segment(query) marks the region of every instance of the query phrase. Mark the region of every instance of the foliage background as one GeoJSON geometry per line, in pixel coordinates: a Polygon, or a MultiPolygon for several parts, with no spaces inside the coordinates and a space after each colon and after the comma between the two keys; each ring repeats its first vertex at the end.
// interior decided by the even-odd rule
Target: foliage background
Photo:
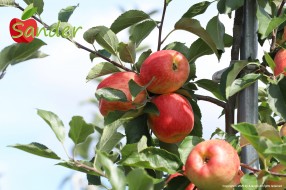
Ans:
{"type": "MultiPolygon", "coordinates": [[[[50,110],[58,114],[66,126],[73,115],[82,115],[87,122],[92,122],[97,108],[89,104],[82,105],[81,102],[93,98],[96,86],[93,82],[86,83],[85,77],[93,65],[90,61],[88,53],[78,49],[66,40],[59,38],[45,38],[42,34],[40,38],[44,40],[48,45],[40,49],[51,56],[43,59],[30,61],[13,67],[9,67],[7,74],[0,82],[0,190],[16,190],[20,189],[39,190],[50,190],[57,189],[65,176],[70,175],[71,171],[55,165],[55,161],[37,157],[5,146],[18,142],[26,145],[32,141],[40,142],[48,146],[64,158],[64,154],[51,131],[36,113],[36,108],[50,110]]],[[[71,1],[45,1],[45,10],[41,18],[48,24],[56,22],[59,10],[68,6],[80,4],[69,21],[74,25],[82,27],[75,39],[88,46],[82,37],[83,32],[93,26],[104,25],[109,26],[115,18],[120,15],[121,10],[140,9],[146,12],[155,9],[159,11],[154,17],[159,21],[161,16],[162,1],[147,0],[143,2],[138,0],[130,0],[125,2],[113,0],[92,2],[87,0],[82,1],[69,0],[71,1]]],[[[229,48],[218,63],[214,56],[205,56],[196,60],[198,78],[210,78],[214,72],[228,66],[230,58],[229,48]]],[[[212,104],[199,101],[203,117],[202,121],[204,128],[204,137],[208,139],[215,128],[224,126],[223,118],[218,120],[221,109],[212,104]]],[[[168,7],[164,25],[163,36],[172,29],[174,24],[191,5],[200,1],[181,0],[172,2],[172,5],[168,7]]],[[[20,18],[22,12],[14,8],[1,8],[0,17],[0,50],[12,43],[8,28],[10,20],[15,17],[20,18]]],[[[186,32],[179,31],[169,37],[167,42],[176,41],[186,42],[188,46],[198,37],[186,32]]],[[[216,4],[212,4],[204,15],[196,17],[204,27],[209,19],[217,14],[216,4]]],[[[220,19],[225,25],[226,33],[232,34],[232,20],[221,14],[220,19]]],[[[145,43],[155,50],[157,31],[153,33],[145,43]]],[[[119,38],[129,40],[123,31],[119,38]]],[[[68,184],[65,189],[70,189],[68,184]]],[[[259,55],[264,50],[260,50],[259,55]]]]}

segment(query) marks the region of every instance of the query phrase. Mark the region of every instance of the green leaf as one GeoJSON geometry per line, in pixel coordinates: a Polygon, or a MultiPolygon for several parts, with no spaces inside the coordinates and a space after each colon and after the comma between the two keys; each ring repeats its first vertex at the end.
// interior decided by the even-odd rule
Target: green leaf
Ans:
{"type": "Polygon", "coordinates": [[[88,43],[93,44],[95,41],[106,50],[110,53],[114,55],[116,54],[119,42],[117,37],[114,32],[110,29],[104,26],[99,26],[91,28],[84,33],[83,37],[88,43]]]}
{"type": "Polygon", "coordinates": [[[135,152],[125,159],[120,162],[123,165],[137,167],[142,167],[170,173],[175,173],[178,169],[182,167],[183,164],[179,158],[175,155],[162,149],[158,149],[153,147],[149,147],[145,149],[138,153],[135,152]]]}
{"type": "Polygon", "coordinates": [[[243,190],[256,190],[258,186],[258,182],[256,176],[254,175],[249,174],[245,174],[241,179],[241,183],[243,188],[243,190]]]}
{"type": "Polygon", "coordinates": [[[231,85],[229,90],[229,94],[228,97],[230,97],[242,90],[248,87],[254,83],[261,78],[261,76],[263,75],[259,74],[250,73],[245,75],[241,78],[235,79],[231,85]]]}
{"type": "Polygon", "coordinates": [[[274,61],[270,55],[265,51],[264,52],[264,57],[268,65],[271,69],[274,73],[274,70],[276,66],[274,61]]]}
{"type": "Polygon", "coordinates": [[[185,163],[189,154],[194,147],[195,146],[199,143],[205,140],[199,137],[193,136],[187,136],[181,143],[178,150],[180,155],[180,158],[183,163],[185,163]]]}
{"type": "Polygon", "coordinates": [[[129,27],[135,24],[150,18],[150,16],[144,12],[140,10],[130,10],[126,12],[125,12],[118,17],[112,24],[110,28],[114,33],[117,33],[123,30],[124,29],[129,27]]]}
{"type": "Polygon", "coordinates": [[[47,45],[42,40],[35,38],[32,42],[28,43],[21,43],[13,44],[9,46],[4,48],[0,53],[0,72],[4,70],[10,65],[15,65],[15,64],[29,60],[29,59],[38,58],[37,56],[38,54],[39,58],[43,55],[35,53],[44,45],[47,45]]]}
{"type": "Polygon", "coordinates": [[[185,14],[181,17],[184,18],[182,17],[192,18],[198,15],[203,14],[211,3],[211,2],[206,1],[202,1],[202,2],[197,3],[191,6],[186,13],[183,13],[185,14]]]}
{"type": "Polygon", "coordinates": [[[218,0],[217,8],[220,14],[227,14],[231,13],[234,9],[235,10],[239,8],[244,4],[244,0],[234,0],[236,1],[230,0],[220,0],[219,2],[218,0]]]}
{"type": "Polygon", "coordinates": [[[210,92],[217,98],[221,100],[224,100],[223,96],[222,96],[220,91],[219,88],[219,84],[211,80],[207,79],[202,79],[195,82],[199,87],[200,87],[210,92]]]}
{"type": "Polygon", "coordinates": [[[276,158],[281,164],[286,165],[286,154],[285,156],[286,149],[286,145],[285,143],[283,144],[273,144],[269,146],[268,147],[265,151],[264,153],[270,156],[272,156],[276,158]]]}
{"type": "Polygon", "coordinates": [[[208,33],[204,28],[202,28],[199,21],[195,19],[185,18],[181,18],[175,25],[175,29],[178,30],[185,30],[190,32],[200,37],[212,50],[217,56],[219,59],[219,55],[217,50],[216,45],[209,34],[208,33]]]}
{"type": "Polygon", "coordinates": [[[79,144],[84,142],[90,134],[92,134],[94,131],[93,125],[89,124],[87,124],[81,116],[74,116],[70,122],[69,124],[70,126],[69,136],[73,141],[75,144],[79,144]]]}
{"type": "Polygon", "coordinates": [[[54,32],[55,32],[55,33],[58,37],[59,35],[64,38],[71,39],[75,36],[76,32],[73,28],[74,27],[70,24],[66,22],[60,22],[59,20],[59,22],[52,24],[49,29],[54,32]]]}
{"type": "Polygon", "coordinates": [[[57,115],[49,111],[41,110],[42,109],[37,109],[37,113],[51,128],[55,134],[58,140],[62,143],[64,142],[65,136],[65,129],[63,123],[57,115]]]}
{"type": "MultiPolygon", "coordinates": [[[[111,56],[111,54],[107,51],[103,49],[101,50],[97,50],[97,53],[107,58],[110,58],[111,56]]],[[[101,57],[96,54],[92,53],[90,53],[90,58],[92,62],[95,58],[99,58],[101,57]]]]}
{"type": "Polygon", "coordinates": [[[145,60],[149,57],[152,52],[152,50],[150,49],[146,51],[141,54],[138,60],[135,65],[135,67],[138,69],[136,70],[140,70],[141,66],[145,60]]]}
{"type": "Polygon", "coordinates": [[[269,84],[268,91],[268,103],[270,107],[273,111],[275,113],[282,118],[284,119],[282,120],[286,120],[286,79],[284,78],[277,84],[269,84]]]}
{"type": "Polygon", "coordinates": [[[117,67],[112,64],[108,62],[100,62],[102,63],[97,63],[89,72],[87,77],[86,78],[87,81],[93,80],[94,79],[105,75],[117,72],[121,72],[120,71],[117,67]]]}
{"type": "Polygon", "coordinates": [[[224,40],[225,28],[223,24],[223,23],[220,22],[219,17],[220,16],[215,16],[209,21],[207,25],[206,30],[209,34],[211,37],[213,41],[216,45],[216,47],[218,50],[222,50],[224,53],[224,40]]]}
{"type": "MultiPolygon", "coordinates": [[[[207,55],[213,54],[213,52],[211,48],[209,47],[207,43],[200,38],[193,42],[190,48],[190,62],[193,62],[198,58],[202,56],[207,55]]],[[[226,34],[224,36],[224,46],[226,47],[230,47],[232,44],[232,37],[230,35],[226,34]]],[[[219,58],[221,57],[221,53],[223,52],[218,52],[219,54],[219,58]]]]}
{"type": "Polygon", "coordinates": [[[99,161],[103,168],[108,179],[109,179],[112,186],[112,189],[117,190],[124,190],[125,188],[126,179],[125,178],[124,172],[119,168],[103,153],[99,151],[97,151],[97,156],[99,160],[99,161]]]}
{"type": "Polygon", "coordinates": [[[190,60],[190,50],[184,43],[178,42],[173,42],[167,45],[167,46],[162,49],[167,50],[175,50],[181,53],[189,60],[190,60]]]}
{"type": "Polygon", "coordinates": [[[277,129],[270,125],[265,123],[260,123],[256,125],[256,129],[260,137],[261,136],[265,137],[270,140],[274,143],[282,143],[282,142],[281,138],[277,129]]]}
{"type": "Polygon", "coordinates": [[[194,126],[192,132],[188,135],[202,137],[203,133],[203,129],[202,122],[201,123],[202,116],[200,108],[197,103],[193,100],[188,99],[190,100],[189,101],[192,107],[194,114],[194,126]]]}
{"type": "Polygon", "coordinates": [[[146,114],[144,114],[129,121],[125,123],[124,122],[124,127],[125,131],[127,144],[137,143],[143,136],[146,136],[151,144],[151,137],[149,133],[149,129],[147,123],[147,118],[146,114]]]}
{"type": "Polygon", "coordinates": [[[101,88],[97,90],[95,94],[97,98],[97,99],[101,99],[102,98],[109,101],[116,101],[127,102],[127,98],[125,94],[125,93],[120,90],[115,89],[111,88],[101,88]]]}
{"type": "Polygon", "coordinates": [[[130,94],[131,92],[132,97],[132,101],[136,98],[138,94],[139,94],[145,90],[146,90],[146,87],[138,85],[132,78],[128,83],[130,94]]]}
{"type": "Polygon", "coordinates": [[[75,9],[79,6],[79,4],[75,6],[69,6],[63,9],[62,8],[58,14],[58,20],[62,22],[68,22],[68,21],[70,17],[73,13],[75,9]]]}
{"type": "Polygon", "coordinates": [[[137,48],[141,43],[153,30],[157,25],[153,20],[147,20],[145,21],[144,21],[135,25],[131,30],[130,34],[130,38],[129,39],[133,42],[137,48]]]}
{"type": "Polygon", "coordinates": [[[155,104],[151,102],[147,102],[147,104],[145,105],[143,109],[143,113],[152,114],[153,114],[158,116],[160,113],[158,109],[155,104]]]}
{"type": "Polygon", "coordinates": [[[102,152],[106,152],[109,153],[120,141],[120,140],[125,136],[118,132],[117,133],[117,128],[121,126],[122,122],[120,121],[116,121],[109,125],[105,126],[103,132],[97,145],[96,148],[102,152]]]}
{"type": "Polygon", "coordinates": [[[33,142],[34,143],[26,144],[18,144],[8,146],[11,147],[19,149],[32,154],[43,157],[47,158],[60,160],[61,158],[57,156],[54,152],[44,145],[43,145],[39,143],[33,142]]]}
{"type": "Polygon", "coordinates": [[[286,21],[286,15],[283,15],[279,17],[271,18],[268,14],[262,7],[258,6],[256,14],[258,21],[258,31],[261,36],[260,38],[263,39],[267,38],[272,31],[284,22],[286,21]]]}
{"type": "Polygon", "coordinates": [[[127,181],[129,188],[129,190],[153,190],[154,188],[154,184],[153,186],[154,180],[154,179],[148,175],[144,169],[140,168],[137,168],[128,173],[127,177],[127,181]]]}
{"type": "Polygon", "coordinates": [[[38,9],[37,10],[38,15],[41,15],[43,11],[44,5],[44,0],[34,0],[33,3],[34,7],[38,9]]]}
{"type": "Polygon", "coordinates": [[[230,97],[231,87],[231,86],[237,77],[238,75],[241,71],[249,62],[244,60],[240,60],[242,61],[237,61],[230,66],[229,67],[226,71],[224,71],[221,77],[221,81],[219,86],[220,86],[221,93],[224,98],[227,99],[230,97]]]}
{"type": "Polygon", "coordinates": [[[28,5],[32,3],[33,3],[34,0],[24,0],[24,2],[28,5]]]}
{"type": "Polygon", "coordinates": [[[136,49],[135,44],[131,42],[127,44],[126,44],[122,42],[118,44],[118,50],[120,57],[121,60],[125,62],[132,63],[134,64],[136,59],[136,51],[135,51],[136,49]]]}
{"type": "Polygon", "coordinates": [[[15,6],[15,0],[0,0],[0,7],[3,6],[15,6]]]}
{"type": "Polygon", "coordinates": [[[34,15],[37,11],[37,8],[33,6],[33,2],[32,4],[28,5],[22,13],[21,19],[24,20],[28,19],[34,15]]]}

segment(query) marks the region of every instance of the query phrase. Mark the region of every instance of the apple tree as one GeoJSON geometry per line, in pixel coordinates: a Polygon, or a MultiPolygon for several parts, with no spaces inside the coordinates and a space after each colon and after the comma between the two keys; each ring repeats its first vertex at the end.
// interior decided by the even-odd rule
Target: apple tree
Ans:
{"type": "MultiPolygon", "coordinates": [[[[32,18],[48,30],[55,30],[79,50],[84,50],[95,64],[86,77],[87,81],[100,80],[96,86],[94,100],[99,109],[103,125],[88,123],[80,116],[73,116],[67,128],[62,121],[54,112],[43,109],[37,109],[37,113],[53,131],[59,142],[65,148],[65,139],[70,138],[74,144],[74,155],[67,154],[67,159],[61,158],[44,144],[34,142],[30,144],[15,144],[9,146],[43,157],[58,160],[58,165],[86,174],[89,185],[99,186],[105,189],[140,189],[144,190],[161,189],[169,190],[188,189],[270,189],[274,187],[281,189],[286,189],[286,135],[285,131],[286,121],[286,69],[286,52],[285,48],[286,36],[284,29],[286,22],[284,0],[263,0],[251,1],[255,7],[254,18],[258,20],[257,31],[249,31],[259,36],[252,41],[259,44],[259,48],[268,48],[261,57],[249,57],[242,60],[238,57],[242,50],[241,41],[248,33],[243,33],[246,20],[244,16],[247,9],[246,1],[240,0],[232,1],[228,0],[206,1],[195,3],[184,13],[176,12],[182,16],[175,22],[172,31],[164,31],[165,15],[173,0],[162,0],[161,19],[155,20],[152,13],[142,10],[126,10],[112,22],[105,25],[95,26],[85,31],[83,38],[87,43],[82,44],[74,40],[71,35],[64,35],[74,32],[65,30],[66,26],[73,26],[68,20],[78,6],[72,6],[62,9],[58,14],[59,25],[45,23],[44,19],[40,16],[44,10],[44,0],[25,0],[21,5],[12,0],[0,0],[0,7],[12,6],[22,11],[22,19],[32,18]],[[257,99],[258,121],[254,123],[244,121],[235,123],[235,113],[240,103],[237,99],[240,93],[254,84],[259,84],[257,99]],[[204,128],[201,121],[202,115],[197,101],[206,101],[221,108],[221,117],[225,117],[225,129],[214,130],[210,139],[203,139],[204,128]],[[196,65],[200,57],[213,54],[219,62],[226,48],[231,48],[231,53],[228,57],[231,64],[225,69],[214,74],[212,80],[196,77],[196,65]],[[183,31],[196,35],[197,39],[188,46],[184,43],[175,41],[167,44],[166,40],[172,33],[183,31]],[[250,160],[248,164],[241,162],[238,157],[245,146],[252,146],[259,156],[259,160],[250,160]],[[89,136],[96,132],[99,136],[94,147],[93,157],[84,159],[76,154],[77,150],[86,154],[86,145],[90,143],[89,136]],[[196,17],[205,14],[209,6],[215,4],[217,11],[204,27],[196,17]],[[233,34],[226,34],[224,24],[220,19],[220,15],[227,15],[233,23],[233,34]],[[157,33],[156,48],[150,48],[143,45],[144,40],[148,39],[151,33],[157,33]],[[128,41],[120,39],[118,34],[123,31],[128,31],[128,41]],[[198,94],[199,88],[210,92],[212,96],[198,94]],[[252,162],[259,162],[259,167],[253,167],[252,162]]],[[[47,56],[38,49],[47,44],[36,37],[32,42],[13,44],[3,49],[0,54],[0,66],[1,78],[5,76],[9,66],[34,58],[43,58],[47,56]]]]}

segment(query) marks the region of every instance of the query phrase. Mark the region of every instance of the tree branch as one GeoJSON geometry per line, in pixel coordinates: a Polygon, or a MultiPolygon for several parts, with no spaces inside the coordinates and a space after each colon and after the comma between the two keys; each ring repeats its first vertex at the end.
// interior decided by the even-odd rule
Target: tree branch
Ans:
{"type": "MultiPolygon", "coordinates": [[[[273,30],[272,33],[272,39],[270,51],[273,51],[275,48],[276,42],[277,32],[277,28],[273,30]]],[[[277,12],[277,17],[279,17],[282,13],[283,8],[286,2],[286,0],[283,0],[281,3],[277,12]]]]}
{"type": "Polygon", "coordinates": [[[159,28],[159,32],[158,43],[157,51],[159,51],[161,48],[161,43],[162,33],[163,25],[165,17],[166,10],[167,6],[167,0],[164,0],[164,4],[162,16],[159,28]]]}
{"type": "MultiPolygon", "coordinates": [[[[256,169],[254,168],[249,166],[249,165],[242,163],[240,163],[240,166],[245,168],[255,173],[262,171],[258,169],[256,169]]],[[[281,177],[286,177],[286,174],[283,174],[275,172],[268,171],[271,175],[281,177]]]]}
{"type": "Polygon", "coordinates": [[[106,176],[102,171],[100,171],[93,167],[91,167],[81,163],[82,162],[76,161],[73,162],[77,165],[76,166],[83,168],[87,170],[92,171],[98,174],[103,177],[107,177],[106,176]]]}
{"type": "MultiPolygon", "coordinates": [[[[70,40],[66,38],[68,40],[72,42],[80,49],[82,49],[88,52],[92,53],[105,60],[111,63],[115,66],[124,70],[127,71],[133,72],[132,70],[114,61],[113,61],[107,57],[106,57],[102,55],[96,51],[90,49],[83,45],[78,42],[71,40],[70,40]]],[[[43,28],[49,29],[50,27],[50,26],[37,17],[36,16],[32,16],[33,20],[34,19],[40,23],[45,27],[43,28]]],[[[22,7],[17,3],[15,3],[15,7],[21,10],[22,11],[24,11],[24,8],[22,7]]]]}
{"type": "Polygon", "coordinates": [[[219,106],[223,108],[225,108],[226,105],[227,104],[217,99],[207,96],[206,96],[195,94],[195,96],[196,96],[198,100],[202,100],[205,101],[210,102],[219,106]]]}

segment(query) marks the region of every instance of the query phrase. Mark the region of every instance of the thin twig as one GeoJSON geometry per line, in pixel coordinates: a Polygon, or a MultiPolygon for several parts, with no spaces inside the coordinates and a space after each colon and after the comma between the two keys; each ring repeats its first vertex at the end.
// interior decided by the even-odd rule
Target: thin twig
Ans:
{"type": "Polygon", "coordinates": [[[223,108],[225,108],[226,105],[227,104],[217,99],[207,96],[195,94],[195,96],[196,96],[198,100],[202,100],[205,101],[210,102],[219,106],[223,108]]]}
{"type": "MultiPolygon", "coordinates": [[[[262,170],[256,169],[246,164],[242,163],[240,163],[240,166],[245,168],[255,173],[257,173],[261,171],[262,170]]],[[[286,177],[286,174],[283,174],[275,172],[268,171],[271,175],[281,177],[286,177]]]]}
{"type": "Polygon", "coordinates": [[[103,177],[107,177],[106,176],[102,171],[100,171],[93,167],[91,167],[81,163],[82,162],[76,161],[73,162],[77,165],[76,166],[83,168],[87,170],[92,171],[98,174],[103,177]]]}
{"type": "MultiPolygon", "coordinates": [[[[276,41],[277,33],[278,29],[277,28],[273,30],[272,33],[272,40],[271,44],[270,48],[271,46],[270,50],[272,51],[275,49],[276,41]]],[[[286,0],[283,0],[281,3],[277,12],[277,17],[279,17],[282,13],[283,8],[286,2],[286,0]]]]}
{"type": "Polygon", "coordinates": [[[167,6],[167,0],[164,0],[164,4],[162,16],[159,28],[159,32],[158,43],[157,51],[159,51],[161,48],[161,43],[162,33],[163,25],[165,17],[166,10],[167,6]]]}
{"type": "MultiPolygon", "coordinates": [[[[68,40],[72,42],[80,49],[82,49],[89,52],[94,54],[103,59],[111,63],[117,67],[118,67],[126,71],[132,71],[132,70],[114,61],[113,61],[107,57],[106,57],[102,55],[96,51],[92,50],[81,44],[80,43],[66,38],[68,40]]],[[[36,16],[32,16],[32,18],[33,18],[40,23],[47,29],[51,28],[50,27],[50,26],[37,17],[36,16]]],[[[21,10],[22,11],[24,11],[24,8],[19,5],[20,4],[15,3],[15,7],[21,10]]]]}

